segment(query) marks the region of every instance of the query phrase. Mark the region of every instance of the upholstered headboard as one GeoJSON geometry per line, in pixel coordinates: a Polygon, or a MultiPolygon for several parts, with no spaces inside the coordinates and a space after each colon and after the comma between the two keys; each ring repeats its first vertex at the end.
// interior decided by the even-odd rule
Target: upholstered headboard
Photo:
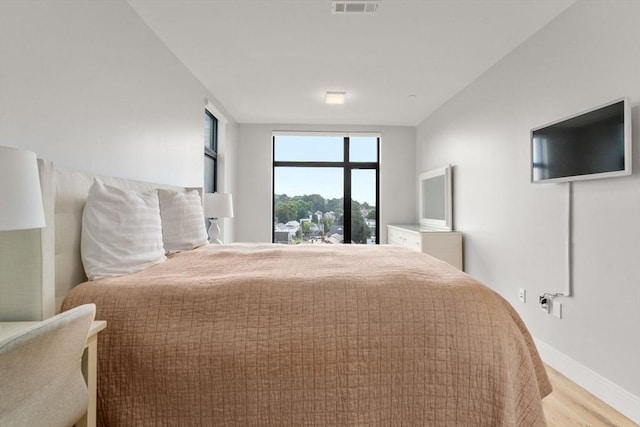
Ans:
{"type": "Polygon", "coordinates": [[[44,174],[41,178],[42,182],[51,179],[55,184],[54,214],[55,218],[55,251],[54,256],[56,312],[58,312],[64,298],[74,286],[87,280],[80,254],[80,236],[82,229],[82,214],[89,190],[97,176],[103,183],[123,189],[139,191],[148,191],[160,188],[184,191],[192,189],[190,188],[180,187],[106,176],[98,176],[72,170],[54,167],[51,162],[41,161],[41,168],[44,174]]]}
{"type": "MultiPolygon", "coordinates": [[[[76,285],[86,280],[80,252],[80,243],[82,216],[89,189],[97,176],[89,174],[56,167],[51,161],[38,160],[42,188],[46,227],[42,229],[7,231],[0,233],[0,302],[0,320],[16,321],[45,319],[59,312],[62,301],[70,290],[76,285]]],[[[178,187],[104,176],[98,176],[104,183],[112,186],[139,191],[147,191],[159,188],[179,190],[191,190],[191,188],[178,187]]]]}

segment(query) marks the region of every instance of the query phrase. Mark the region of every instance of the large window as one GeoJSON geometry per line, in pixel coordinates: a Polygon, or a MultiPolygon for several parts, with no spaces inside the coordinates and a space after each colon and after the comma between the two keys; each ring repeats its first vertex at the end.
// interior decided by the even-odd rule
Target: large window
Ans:
{"type": "Polygon", "coordinates": [[[273,138],[273,242],[292,244],[308,243],[327,244],[344,243],[373,244],[380,243],[377,228],[379,217],[379,135],[363,135],[312,134],[306,135],[276,134],[273,138]]]}
{"type": "Polygon", "coordinates": [[[205,110],[204,125],[205,132],[204,133],[204,189],[205,193],[212,193],[217,191],[217,172],[218,166],[217,162],[218,138],[218,120],[209,111],[205,110]]]}

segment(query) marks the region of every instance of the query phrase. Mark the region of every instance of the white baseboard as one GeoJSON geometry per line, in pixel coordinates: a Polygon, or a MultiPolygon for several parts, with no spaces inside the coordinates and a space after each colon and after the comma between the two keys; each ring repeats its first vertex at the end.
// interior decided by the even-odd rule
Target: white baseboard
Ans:
{"type": "Polygon", "coordinates": [[[572,381],[585,389],[636,423],[640,424],[640,397],[636,396],[607,379],[560,352],[551,346],[539,340],[534,338],[535,343],[543,361],[547,364],[561,373],[572,381]]]}

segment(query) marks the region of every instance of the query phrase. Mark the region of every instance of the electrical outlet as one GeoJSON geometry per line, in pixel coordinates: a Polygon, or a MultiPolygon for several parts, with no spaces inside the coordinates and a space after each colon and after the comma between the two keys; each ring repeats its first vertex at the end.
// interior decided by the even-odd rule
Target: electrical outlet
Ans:
{"type": "Polygon", "coordinates": [[[526,289],[522,288],[520,288],[519,291],[519,298],[520,302],[526,303],[526,289]]]}
{"type": "Polygon", "coordinates": [[[540,296],[539,299],[539,303],[542,311],[546,312],[548,315],[550,311],[551,300],[546,296],[540,296]]]}
{"type": "Polygon", "coordinates": [[[562,304],[556,301],[552,301],[551,306],[551,314],[555,317],[559,319],[562,319],[562,304]]]}

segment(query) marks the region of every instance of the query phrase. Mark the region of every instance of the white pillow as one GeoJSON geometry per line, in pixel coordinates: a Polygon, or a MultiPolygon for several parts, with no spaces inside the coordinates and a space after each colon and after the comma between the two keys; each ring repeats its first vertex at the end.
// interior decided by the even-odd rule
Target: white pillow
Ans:
{"type": "Polygon", "coordinates": [[[208,237],[206,229],[201,198],[197,190],[193,190],[186,192],[159,189],[158,194],[160,205],[160,213],[162,224],[163,241],[165,250],[168,253],[190,250],[208,243],[208,237]]]}
{"type": "Polygon", "coordinates": [[[89,280],[93,280],[132,273],[162,262],[166,259],[162,241],[162,231],[157,191],[144,193],[107,186],[96,180],[90,189],[82,218],[81,253],[85,271],[89,280]]]}

